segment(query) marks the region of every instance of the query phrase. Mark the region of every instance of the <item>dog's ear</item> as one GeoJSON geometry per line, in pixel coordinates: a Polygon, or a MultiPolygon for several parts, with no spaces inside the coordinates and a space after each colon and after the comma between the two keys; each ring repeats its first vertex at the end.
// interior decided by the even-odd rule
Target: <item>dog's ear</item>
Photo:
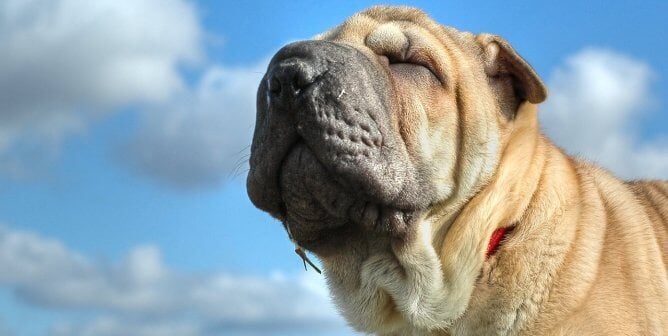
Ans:
{"type": "Polygon", "coordinates": [[[477,42],[481,45],[483,53],[485,71],[494,85],[500,85],[500,92],[510,91],[514,94],[518,104],[525,100],[535,104],[543,102],[547,96],[547,89],[538,75],[534,70],[512,47],[508,42],[499,36],[487,34],[481,34],[476,37],[477,42]]]}

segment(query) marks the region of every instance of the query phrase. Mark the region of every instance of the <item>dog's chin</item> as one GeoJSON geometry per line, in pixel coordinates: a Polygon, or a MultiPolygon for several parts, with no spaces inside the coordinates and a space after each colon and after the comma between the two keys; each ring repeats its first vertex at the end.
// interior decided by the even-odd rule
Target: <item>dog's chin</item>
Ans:
{"type": "Polygon", "coordinates": [[[381,186],[355,186],[331,173],[318,159],[312,150],[302,142],[297,142],[280,165],[279,182],[284,211],[283,220],[291,238],[301,246],[321,256],[325,256],[342,251],[349,242],[362,238],[369,239],[382,236],[398,239],[405,238],[417,213],[422,210],[418,208],[401,209],[390,203],[383,204],[373,200],[373,195],[368,195],[360,190],[379,189],[381,186]]]}

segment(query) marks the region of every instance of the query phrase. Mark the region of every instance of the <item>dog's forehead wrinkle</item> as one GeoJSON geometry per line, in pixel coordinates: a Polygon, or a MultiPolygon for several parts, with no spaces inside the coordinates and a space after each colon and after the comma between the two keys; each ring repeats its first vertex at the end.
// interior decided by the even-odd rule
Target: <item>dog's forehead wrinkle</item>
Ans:
{"type": "Polygon", "coordinates": [[[377,54],[382,55],[389,53],[397,54],[401,55],[403,51],[409,48],[410,42],[408,38],[400,27],[394,23],[386,23],[379,26],[370,33],[367,36],[365,40],[367,46],[377,54]]]}

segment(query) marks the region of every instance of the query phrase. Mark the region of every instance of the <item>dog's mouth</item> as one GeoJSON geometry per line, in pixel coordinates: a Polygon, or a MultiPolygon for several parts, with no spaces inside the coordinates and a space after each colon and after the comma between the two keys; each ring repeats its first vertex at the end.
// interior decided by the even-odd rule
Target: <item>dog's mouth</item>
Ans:
{"type": "Polygon", "coordinates": [[[348,240],[361,234],[380,234],[397,238],[404,237],[416,212],[420,211],[418,207],[400,208],[392,203],[384,203],[357,188],[339,175],[332,174],[332,170],[320,161],[315,153],[301,138],[292,147],[282,162],[277,176],[281,197],[282,219],[291,238],[301,246],[322,255],[340,250],[348,240]]]}
{"type": "Polygon", "coordinates": [[[420,181],[428,180],[418,169],[406,150],[392,115],[392,106],[387,75],[364,55],[352,47],[329,42],[310,41],[287,45],[273,59],[259,89],[256,127],[252,146],[247,186],[249,195],[255,205],[283,221],[292,239],[304,247],[320,254],[340,249],[349,237],[374,231],[396,236],[404,235],[415,213],[426,207],[430,202],[430,189],[420,181]]]}

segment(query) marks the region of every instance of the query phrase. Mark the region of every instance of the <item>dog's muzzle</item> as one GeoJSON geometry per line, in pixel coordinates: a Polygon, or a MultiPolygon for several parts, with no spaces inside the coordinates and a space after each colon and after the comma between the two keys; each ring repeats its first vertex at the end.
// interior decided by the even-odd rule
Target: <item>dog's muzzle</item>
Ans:
{"type": "Polygon", "coordinates": [[[387,73],[367,56],[351,46],[323,41],[296,42],[283,48],[273,58],[258,90],[256,126],[251,150],[250,169],[247,182],[248,194],[255,205],[283,221],[293,238],[305,247],[315,251],[324,250],[324,245],[339,245],[341,240],[364,227],[384,227],[394,232],[409,220],[412,211],[427,205],[424,190],[419,190],[419,177],[401,140],[392,111],[391,89],[387,73]]]}

